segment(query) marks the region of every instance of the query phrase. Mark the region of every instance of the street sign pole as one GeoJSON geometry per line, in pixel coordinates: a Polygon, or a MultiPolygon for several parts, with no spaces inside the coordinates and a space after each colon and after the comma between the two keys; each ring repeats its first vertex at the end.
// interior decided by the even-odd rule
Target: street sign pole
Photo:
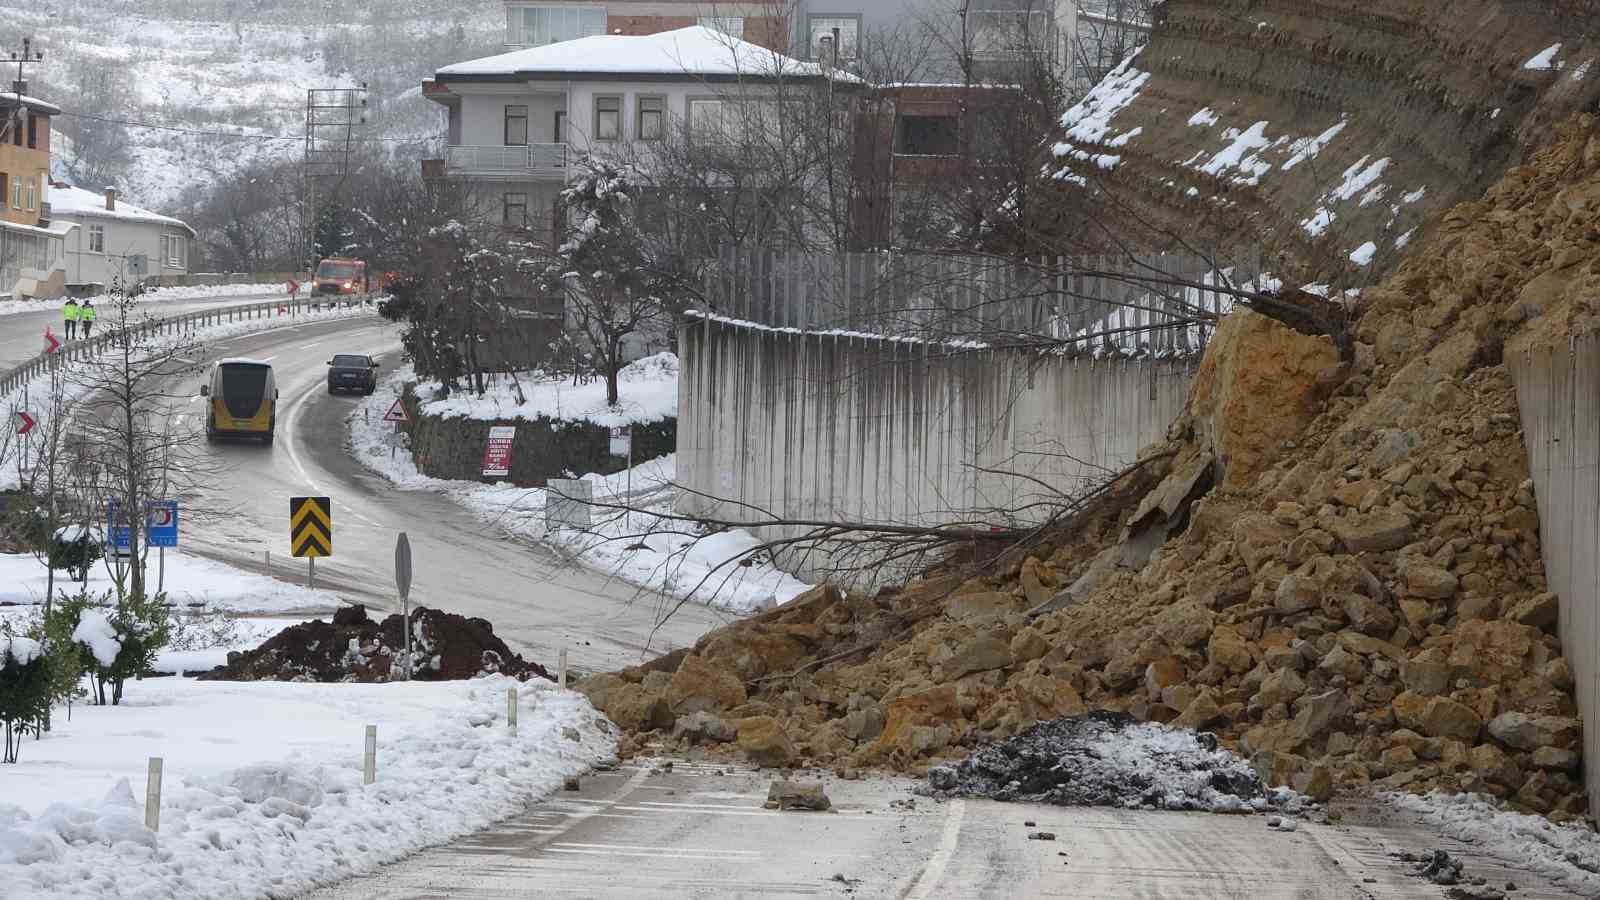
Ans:
{"type": "Polygon", "coordinates": [[[164,592],[164,555],[165,545],[158,547],[158,594],[164,592]]]}
{"type": "Polygon", "coordinates": [[[315,557],[308,557],[308,589],[315,589],[315,557]]]}
{"type": "Polygon", "coordinates": [[[406,533],[402,532],[398,535],[395,550],[395,575],[398,592],[401,600],[405,638],[405,658],[404,677],[407,681],[411,680],[413,667],[411,646],[412,638],[409,615],[409,597],[412,574],[412,562],[410,544],[406,533]]]}

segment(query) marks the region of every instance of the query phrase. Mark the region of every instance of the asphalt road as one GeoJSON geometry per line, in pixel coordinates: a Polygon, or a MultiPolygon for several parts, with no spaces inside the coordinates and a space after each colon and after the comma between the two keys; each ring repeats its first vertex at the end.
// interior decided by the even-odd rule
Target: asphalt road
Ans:
{"type": "MultiPolygon", "coordinates": [[[[39,311],[0,316],[0,371],[7,370],[31,359],[43,350],[43,332],[48,327],[60,338],[64,338],[64,325],[59,303],[52,303],[39,311]]],[[[138,313],[158,318],[176,315],[208,307],[250,304],[284,296],[283,288],[266,287],[259,295],[213,297],[141,303],[136,306],[138,313]]],[[[96,306],[104,306],[101,298],[97,298],[96,306]]]]}
{"type": "Polygon", "coordinates": [[[310,895],[319,900],[475,900],[553,897],[598,898],[829,896],[863,898],[1265,898],[1352,900],[1444,898],[1444,890],[1415,876],[1392,852],[1443,848],[1465,860],[1467,876],[1484,876],[1496,888],[1515,881],[1517,900],[1571,896],[1472,847],[1434,834],[1409,819],[1368,806],[1344,809],[1345,825],[1300,823],[1293,834],[1267,828],[1266,817],[1067,808],[973,800],[938,802],[911,795],[912,781],[874,778],[850,782],[822,776],[836,813],[762,810],[772,774],[679,761],[664,774],[655,763],[641,762],[584,778],[580,792],[564,792],[496,828],[424,853],[370,875],[310,895]],[[1055,834],[1055,840],[1029,840],[1037,831],[1055,834]]]}
{"type": "MultiPolygon", "coordinates": [[[[189,550],[260,572],[271,550],[274,576],[304,582],[307,563],[289,558],[288,498],[303,495],[330,496],[333,503],[334,555],[317,563],[317,583],[347,599],[390,611],[400,608],[393,577],[394,544],[399,531],[407,532],[415,560],[412,602],[484,618],[514,647],[553,667],[560,648],[568,648],[572,667],[582,670],[620,667],[691,642],[724,619],[702,606],[687,606],[655,630],[662,598],[568,562],[542,547],[508,538],[443,496],[431,492],[398,490],[350,457],[347,420],[360,398],[326,394],[326,358],[344,352],[379,356],[386,369],[399,361],[398,337],[392,325],[366,319],[304,324],[217,342],[207,348],[210,358],[243,355],[272,361],[280,393],[277,443],[231,442],[206,446],[206,459],[221,470],[196,501],[215,514],[205,523],[185,526],[184,543],[189,550]]],[[[173,391],[196,395],[201,377],[191,376],[173,391]]],[[[197,395],[189,403],[194,417],[205,415],[197,395]]]]}

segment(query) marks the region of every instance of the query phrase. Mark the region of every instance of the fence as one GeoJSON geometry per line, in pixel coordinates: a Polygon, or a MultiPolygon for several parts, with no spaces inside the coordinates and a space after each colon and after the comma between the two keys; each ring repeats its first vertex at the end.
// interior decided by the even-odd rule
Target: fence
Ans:
{"type": "Polygon", "coordinates": [[[727,248],[709,268],[703,283],[704,305],[721,315],[769,326],[810,330],[835,329],[882,335],[951,338],[986,335],[1059,341],[1081,339],[1085,350],[1172,353],[1199,352],[1208,341],[1215,318],[1232,309],[1232,295],[1221,289],[1256,278],[1260,266],[1255,262],[1217,269],[1213,261],[1194,254],[1107,255],[1019,260],[979,256],[896,253],[811,254],[727,248]]]}
{"type": "MultiPolygon", "coordinates": [[[[1193,373],[1190,360],[1095,360],[1022,349],[974,350],[933,343],[781,331],[700,319],[682,327],[678,457],[679,505],[683,513],[759,521],[765,511],[778,519],[928,525],[962,522],[1001,526],[1039,523],[1063,500],[1135,460],[1139,449],[1161,438],[1186,401],[1193,373]]],[[[825,577],[868,587],[905,575],[881,568],[872,573],[834,571],[843,557],[825,550],[805,556],[779,553],[779,565],[803,578],[825,577]]],[[[810,529],[782,524],[755,528],[764,539],[796,538],[810,529]]]]}
{"type": "MultiPolygon", "coordinates": [[[[282,317],[292,318],[321,308],[343,308],[365,305],[373,301],[375,295],[351,295],[347,297],[316,297],[293,299],[286,297],[280,300],[199,310],[176,316],[140,320],[130,329],[140,337],[179,333],[218,324],[282,317]]],[[[54,353],[42,353],[0,375],[0,395],[6,395],[16,390],[23,384],[47,372],[52,365],[86,359],[100,352],[114,337],[109,320],[101,320],[108,330],[92,338],[65,344],[54,353]]]]}
{"type": "Polygon", "coordinates": [[[1558,345],[1508,352],[1506,361],[1513,374],[1540,519],[1540,542],[1549,589],[1559,595],[1559,628],[1563,649],[1573,671],[1579,712],[1585,724],[1583,731],[1585,774],[1591,809],[1600,808],[1600,764],[1600,701],[1600,641],[1600,336],[1590,334],[1558,345]]]}

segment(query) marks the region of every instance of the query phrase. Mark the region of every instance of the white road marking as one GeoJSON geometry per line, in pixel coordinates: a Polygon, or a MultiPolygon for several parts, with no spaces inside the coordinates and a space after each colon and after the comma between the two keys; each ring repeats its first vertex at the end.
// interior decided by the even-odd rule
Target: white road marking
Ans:
{"type": "Polygon", "coordinates": [[[599,849],[610,849],[655,852],[667,851],[672,852],[734,854],[756,856],[762,855],[761,851],[712,848],[702,848],[672,847],[668,848],[633,845],[597,843],[571,842],[561,842],[551,846],[599,849]]]}
{"type": "Polygon", "coordinates": [[[604,856],[641,857],[695,860],[738,860],[749,859],[749,857],[703,854],[677,853],[665,850],[652,852],[597,850],[591,850],[556,847],[542,848],[544,852],[553,853],[604,856]]]}
{"type": "Polygon", "coordinates": [[[899,895],[905,900],[924,900],[933,895],[934,890],[943,877],[944,871],[958,844],[961,826],[964,815],[964,801],[958,798],[947,803],[947,813],[940,843],[910,886],[899,895]]]}

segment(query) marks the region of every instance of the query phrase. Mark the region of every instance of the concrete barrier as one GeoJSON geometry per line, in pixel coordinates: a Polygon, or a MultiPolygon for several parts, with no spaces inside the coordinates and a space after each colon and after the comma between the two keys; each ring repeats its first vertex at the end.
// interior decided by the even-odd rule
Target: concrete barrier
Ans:
{"type": "Polygon", "coordinates": [[[1506,362],[1513,375],[1540,520],[1540,541],[1548,586],[1560,599],[1559,631],[1564,653],[1572,667],[1579,710],[1586,727],[1583,734],[1586,784],[1591,810],[1600,808],[1600,747],[1600,728],[1589,727],[1600,720],[1600,645],[1600,336],[1592,334],[1549,346],[1532,345],[1507,354],[1506,362]]]}
{"type": "MultiPolygon", "coordinates": [[[[1140,449],[1161,438],[1186,401],[1194,370],[1193,361],[1077,359],[1028,351],[985,350],[840,334],[804,333],[702,319],[680,330],[680,415],[678,426],[680,508],[684,513],[760,521],[763,511],[784,519],[930,524],[964,521],[998,526],[1038,523],[1062,496],[1082,490],[1135,459],[1140,449]]],[[[781,555],[780,565],[802,578],[835,577],[836,552],[781,555]]],[[[857,573],[853,584],[864,589],[899,578],[904,572],[857,573]]],[[[767,526],[756,529],[766,539],[803,534],[800,526],[767,526]]]]}

